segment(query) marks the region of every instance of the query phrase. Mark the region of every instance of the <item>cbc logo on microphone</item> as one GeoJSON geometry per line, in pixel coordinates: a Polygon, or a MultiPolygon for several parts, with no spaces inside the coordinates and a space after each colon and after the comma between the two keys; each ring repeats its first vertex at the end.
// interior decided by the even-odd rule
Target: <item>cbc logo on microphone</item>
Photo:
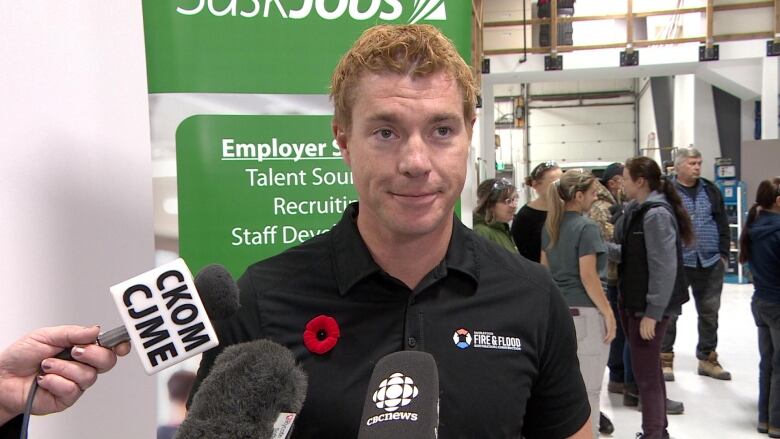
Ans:
{"type": "Polygon", "coordinates": [[[413,382],[412,378],[405,376],[401,373],[395,373],[380,383],[379,389],[374,392],[373,396],[373,400],[376,404],[377,408],[383,408],[385,411],[392,412],[396,411],[400,407],[408,405],[419,393],[417,386],[413,382]]]}
{"type": "Polygon", "coordinates": [[[367,420],[366,425],[369,426],[386,421],[396,421],[400,420],[413,421],[418,421],[418,413],[397,411],[400,408],[408,405],[419,395],[419,390],[412,378],[400,373],[393,373],[386,379],[381,382],[378,389],[373,394],[372,399],[378,409],[383,409],[386,413],[372,417],[367,420]]]}

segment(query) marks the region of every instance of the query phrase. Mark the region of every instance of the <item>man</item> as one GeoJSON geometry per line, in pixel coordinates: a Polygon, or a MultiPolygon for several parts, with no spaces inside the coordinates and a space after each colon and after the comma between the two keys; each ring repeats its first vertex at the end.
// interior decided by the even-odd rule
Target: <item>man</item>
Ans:
{"type": "MultiPolygon", "coordinates": [[[[383,356],[399,350],[420,350],[432,354],[438,363],[440,382],[440,437],[516,437],[539,438],[590,437],[589,408],[577,360],[573,322],[562,297],[545,269],[479,238],[454,217],[454,205],[464,185],[470,140],[475,116],[476,85],[470,70],[451,44],[437,29],[429,25],[377,26],[365,32],[341,60],[332,78],[331,95],[335,108],[333,131],[347,165],[351,168],[359,202],[350,206],[333,229],[277,256],[250,266],[239,282],[242,306],[236,316],[216,324],[222,345],[267,337],[290,348],[308,375],[307,397],[294,430],[295,437],[344,438],[357,437],[363,403],[373,366],[383,356]],[[322,344],[303,336],[305,328],[325,320],[329,324],[306,334],[315,333],[322,344]],[[511,349],[497,344],[499,339],[520,341],[511,349]]],[[[201,381],[208,373],[217,353],[217,349],[205,353],[198,375],[201,381]]]]}
{"type": "MultiPolygon", "coordinates": [[[[720,365],[716,351],[718,319],[725,268],[729,257],[730,239],[729,225],[721,193],[713,183],[701,177],[702,154],[695,148],[680,148],[675,157],[675,186],[693,223],[696,240],[693,246],[684,248],[683,257],[687,285],[691,288],[698,315],[698,343],[696,349],[696,355],[699,360],[698,374],[722,380],[731,380],[731,374],[720,365]]],[[[671,318],[662,346],[662,364],[665,380],[674,381],[673,365],[674,355],[673,348],[676,336],[676,316],[671,318]]]]}
{"type": "MultiPolygon", "coordinates": [[[[613,241],[614,227],[612,219],[618,212],[621,207],[622,195],[623,165],[619,163],[613,163],[605,168],[597,186],[597,198],[587,215],[600,226],[602,237],[606,243],[613,241]]],[[[618,326],[616,336],[611,345],[608,365],[610,370],[610,378],[608,388],[609,392],[622,394],[624,381],[623,348],[625,340],[622,328],[618,326]]],[[[607,278],[607,294],[614,313],[618,316],[617,303],[617,264],[609,260],[607,278]]]]}
{"type": "Polygon", "coordinates": [[[116,363],[116,357],[126,355],[130,349],[129,343],[122,343],[112,350],[101,347],[95,344],[99,331],[99,327],[59,326],[35,330],[17,341],[0,354],[0,438],[19,438],[23,414],[28,393],[33,380],[38,380],[38,389],[33,403],[32,414],[41,415],[63,411],[75,403],[88,387],[94,384],[98,374],[110,370],[116,363]],[[69,361],[53,358],[67,347],[72,347],[71,354],[75,361],[69,361]]]}

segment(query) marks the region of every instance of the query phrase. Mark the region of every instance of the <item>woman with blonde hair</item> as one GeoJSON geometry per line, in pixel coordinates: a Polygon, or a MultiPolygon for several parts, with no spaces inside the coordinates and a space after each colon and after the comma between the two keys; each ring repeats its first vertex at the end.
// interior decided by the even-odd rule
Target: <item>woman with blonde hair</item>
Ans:
{"type": "Polygon", "coordinates": [[[473,230],[478,234],[492,241],[511,252],[518,253],[509,230],[508,223],[512,220],[518,201],[517,189],[512,182],[505,178],[499,179],[488,179],[479,184],[477,192],[478,199],[476,208],[473,215],[473,230]]]}
{"type": "Polygon", "coordinates": [[[541,262],[547,266],[569,305],[574,322],[578,341],[578,350],[577,354],[591,409],[591,418],[594,437],[598,437],[600,393],[610,345],[616,334],[616,320],[603,288],[606,283],[607,249],[602,238],[598,224],[584,216],[596,199],[596,179],[591,173],[573,169],[567,171],[547,189],[548,212],[542,236],[541,262]]]}

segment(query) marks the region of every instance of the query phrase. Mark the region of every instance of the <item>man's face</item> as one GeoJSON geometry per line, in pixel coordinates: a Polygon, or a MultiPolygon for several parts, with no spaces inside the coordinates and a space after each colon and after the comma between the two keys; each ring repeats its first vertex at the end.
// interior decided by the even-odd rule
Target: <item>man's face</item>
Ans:
{"type": "Polygon", "coordinates": [[[614,195],[618,194],[623,188],[623,180],[624,178],[622,174],[620,175],[616,175],[611,178],[608,182],[608,190],[614,195]]]}
{"type": "Polygon", "coordinates": [[[679,178],[686,181],[694,181],[700,177],[701,173],[702,157],[691,157],[687,158],[677,166],[677,173],[679,178]]]}
{"type": "Polygon", "coordinates": [[[454,205],[462,190],[465,181],[468,152],[474,120],[465,121],[463,111],[463,94],[456,82],[442,71],[422,77],[412,78],[404,75],[367,73],[362,76],[353,92],[355,97],[352,112],[352,125],[348,132],[334,122],[333,130],[346,163],[352,169],[354,182],[360,200],[359,225],[367,224],[380,233],[410,237],[424,235],[450,223],[454,205]]]}

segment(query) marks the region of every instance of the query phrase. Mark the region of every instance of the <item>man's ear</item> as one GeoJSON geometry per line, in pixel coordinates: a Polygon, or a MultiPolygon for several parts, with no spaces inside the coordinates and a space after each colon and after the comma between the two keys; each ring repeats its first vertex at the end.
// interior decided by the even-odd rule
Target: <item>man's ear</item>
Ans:
{"type": "Polygon", "coordinates": [[[341,154],[342,158],[347,166],[351,168],[351,158],[349,154],[348,141],[348,137],[346,132],[337,122],[334,117],[334,119],[332,122],[332,131],[335,139],[339,147],[341,154]]]}

